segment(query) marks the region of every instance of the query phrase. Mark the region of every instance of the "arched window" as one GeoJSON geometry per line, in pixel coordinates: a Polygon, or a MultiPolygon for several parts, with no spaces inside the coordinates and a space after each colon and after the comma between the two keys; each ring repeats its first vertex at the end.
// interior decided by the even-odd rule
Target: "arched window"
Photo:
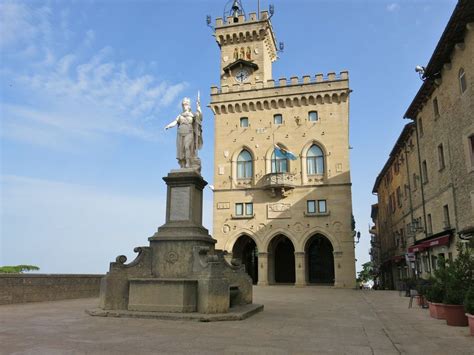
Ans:
{"type": "Polygon", "coordinates": [[[288,160],[284,157],[277,155],[275,155],[275,151],[274,149],[271,158],[271,172],[274,173],[287,173],[288,171],[288,160]]]}
{"type": "Polygon", "coordinates": [[[308,151],[307,156],[307,174],[310,175],[320,175],[324,173],[324,156],[322,151],[320,147],[316,145],[312,145],[308,151]]]}
{"type": "Polygon", "coordinates": [[[466,78],[464,69],[462,67],[459,71],[459,82],[461,93],[461,94],[465,92],[467,88],[466,78]]]}
{"type": "Polygon", "coordinates": [[[237,178],[240,179],[250,179],[252,176],[252,157],[250,153],[246,150],[242,150],[237,159],[237,178]]]}

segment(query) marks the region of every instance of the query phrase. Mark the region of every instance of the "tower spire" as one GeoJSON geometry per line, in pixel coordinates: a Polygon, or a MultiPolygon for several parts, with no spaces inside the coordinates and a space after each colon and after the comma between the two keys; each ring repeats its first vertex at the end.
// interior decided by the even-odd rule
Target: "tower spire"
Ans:
{"type": "MultiPolygon", "coordinates": [[[[241,0],[229,0],[226,4],[224,11],[224,18],[233,17],[231,18],[237,19],[241,15],[245,15],[245,12],[242,5],[241,0]]],[[[238,22],[238,19],[237,21],[234,22],[238,22]]]]}

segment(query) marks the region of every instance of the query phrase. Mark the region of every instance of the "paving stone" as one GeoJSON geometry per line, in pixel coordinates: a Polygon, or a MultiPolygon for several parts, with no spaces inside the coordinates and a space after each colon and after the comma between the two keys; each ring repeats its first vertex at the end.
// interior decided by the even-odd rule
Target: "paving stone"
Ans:
{"type": "Polygon", "coordinates": [[[92,317],[85,313],[85,309],[97,307],[98,299],[86,299],[0,306],[0,354],[179,354],[358,354],[474,354],[474,337],[470,337],[468,327],[449,327],[444,322],[430,318],[428,311],[420,308],[408,309],[408,298],[398,296],[398,292],[349,290],[320,287],[296,288],[286,287],[254,287],[254,301],[265,305],[264,311],[243,321],[202,323],[182,320],[172,320],[92,317]]]}

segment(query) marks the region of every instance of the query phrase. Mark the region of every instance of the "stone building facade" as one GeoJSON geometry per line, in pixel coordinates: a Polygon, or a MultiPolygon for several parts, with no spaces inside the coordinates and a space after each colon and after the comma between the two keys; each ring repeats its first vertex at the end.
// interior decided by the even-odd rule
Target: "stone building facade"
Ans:
{"type": "Polygon", "coordinates": [[[262,285],[285,283],[301,286],[316,283],[351,288],[355,286],[355,264],[352,220],[351,187],[349,159],[349,72],[333,73],[322,75],[272,79],[272,65],[278,58],[275,36],[268,12],[261,12],[259,16],[254,13],[216,20],[215,37],[221,51],[220,86],[211,87],[211,108],[215,115],[215,156],[213,224],[213,236],[217,241],[217,247],[226,250],[230,259],[244,264],[255,283],[262,285]],[[275,152],[275,145],[282,149],[275,152]]]}
{"type": "Polygon", "coordinates": [[[474,5],[472,1],[460,0],[457,5],[422,76],[423,83],[404,117],[413,121],[406,125],[395,145],[386,164],[377,178],[373,192],[378,194],[378,236],[381,247],[381,277],[386,287],[397,287],[400,279],[414,274],[425,278],[430,276],[437,265],[438,258],[456,258],[456,245],[458,241],[470,239],[474,232],[474,36],[474,5]]]}

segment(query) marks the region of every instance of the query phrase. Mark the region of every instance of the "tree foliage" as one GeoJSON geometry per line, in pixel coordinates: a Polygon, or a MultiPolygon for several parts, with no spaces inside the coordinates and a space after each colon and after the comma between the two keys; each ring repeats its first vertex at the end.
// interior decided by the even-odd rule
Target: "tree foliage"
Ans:
{"type": "Polygon", "coordinates": [[[18,265],[14,266],[6,266],[0,267],[0,273],[22,273],[26,271],[36,271],[40,269],[39,267],[32,265],[18,265]]]}
{"type": "Polygon", "coordinates": [[[363,282],[367,282],[374,279],[374,274],[373,263],[371,262],[367,262],[362,265],[362,272],[361,270],[358,274],[358,281],[363,282]]]}

